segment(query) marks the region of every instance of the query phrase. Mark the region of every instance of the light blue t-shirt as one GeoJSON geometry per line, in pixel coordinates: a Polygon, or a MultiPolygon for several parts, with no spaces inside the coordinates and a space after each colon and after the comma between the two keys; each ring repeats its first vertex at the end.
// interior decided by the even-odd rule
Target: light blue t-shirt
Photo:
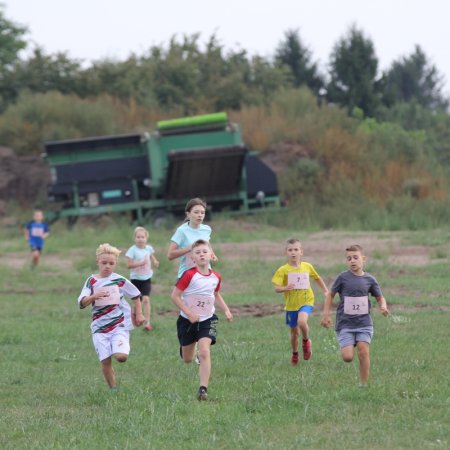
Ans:
{"type": "Polygon", "coordinates": [[[139,280],[146,280],[152,277],[153,273],[150,256],[154,254],[155,252],[152,246],[148,245],[147,244],[144,248],[140,248],[135,245],[129,248],[125,255],[133,261],[140,261],[146,258],[148,262],[143,266],[137,267],[130,269],[130,279],[139,280]]]}
{"type": "MultiPolygon", "coordinates": [[[[179,249],[185,248],[192,245],[196,241],[201,239],[209,241],[212,231],[209,225],[202,224],[197,228],[193,228],[189,226],[189,222],[185,222],[180,226],[176,230],[171,239],[172,242],[176,243],[179,249]]],[[[186,256],[190,254],[187,254],[180,257],[180,263],[178,273],[178,278],[189,268],[193,266],[189,264],[189,256],[187,259],[186,256]],[[186,263],[188,258],[188,264],[186,263]]]]}

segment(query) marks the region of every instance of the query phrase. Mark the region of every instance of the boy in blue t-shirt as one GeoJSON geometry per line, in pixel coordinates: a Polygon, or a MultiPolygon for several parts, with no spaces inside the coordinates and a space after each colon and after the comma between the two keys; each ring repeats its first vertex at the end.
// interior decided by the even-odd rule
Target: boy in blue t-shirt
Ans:
{"type": "Polygon", "coordinates": [[[24,229],[25,238],[28,242],[30,246],[32,259],[31,264],[33,268],[38,265],[45,240],[48,236],[50,231],[48,225],[44,221],[44,216],[41,210],[38,209],[34,211],[33,218],[34,219],[28,222],[24,229]]]}
{"type": "Polygon", "coordinates": [[[357,347],[360,373],[360,387],[366,387],[369,378],[370,364],[369,347],[373,334],[373,322],[370,314],[371,308],[369,294],[377,299],[382,316],[388,316],[386,301],[382,294],[380,287],[376,279],[370,274],[364,271],[364,263],[366,258],[360,245],[353,245],[346,248],[346,259],[349,270],[338,275],[326,296],[321,325],[327,328],[331,326],[330,308],[335,294],[338,293],[340,298],[336,314],[336,331],[342,357],[345,362],[352,362],[354,355],[354,347],[357,347]]]}

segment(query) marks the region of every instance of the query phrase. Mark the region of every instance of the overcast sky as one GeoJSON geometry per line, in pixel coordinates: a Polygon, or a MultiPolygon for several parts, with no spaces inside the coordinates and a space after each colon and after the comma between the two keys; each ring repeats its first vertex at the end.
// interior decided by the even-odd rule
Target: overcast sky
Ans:
{"type": "Polygon", "coordinates": [[[151,45],[167,45],[171,37],[200,33],[200,43],[205,43],[212,34],[216,34],[219,41],[226,49],[245,49],[250,55],[257,54],[270,58],[287,30],[298,29],[303,43],[312,51],[313,58],[324,73],[333,46],[348,30],[351,24],[356,24],[374,43],[380,71],[389,67],[392,61],[413,52],[415,44],[419,44],[431,61],[446,78],[445,94],[450,96],[450,52],[448,47],[450,40],[450,2],[446,0],[280,0],[273,1],[261,0],[10,0],[0,0],[5,6],[5,16],[14,22],[27,26],[29,30],[28,38],[34,43],[44,48],[47,53],[66,52],[70,58],[81,60],[87,65],[90,61],[106,58],[124,59],[132,53],[142,56],[151,45]]]}

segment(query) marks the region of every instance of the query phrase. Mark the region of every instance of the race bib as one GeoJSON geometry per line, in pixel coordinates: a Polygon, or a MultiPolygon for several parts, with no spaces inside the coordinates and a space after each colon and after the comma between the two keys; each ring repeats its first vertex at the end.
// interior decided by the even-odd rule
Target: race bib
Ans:
{"type": "Polygon", "coordinates": [[[102,291],[104,292],[108,292],[107,296],[99,298],[95,300],[95,305],[98,306],[114,305],[120,303],[120,293],[118,285],[110,285],[108,286],[104,286],[96,288],[94,286],[94,293],[102,291]]]}
{"type": "Polygon", "coordinates": [[[193,261],[192,253],[187,253],[186,256],[185,260],[186,270],[190,269],[196,266],[196,264],[194,260],[193,261]]]}
{"type": "Polygon", "coordinates": [[[184,297],[184,300],[193,313],[201,316],[205,316],[212,315],[213,311],[214,303],[215,298],[210,296],[202,295],[190,295],[184,297]]]}
{"type": "Polygon", "coordinates": [[[135,267],[134,266],[133,270],[137,275],[144,275],[149,274],[150,270],[150,260],[148,254],[145,258],[145,264],[141,266],[135,267]]]}
{"type": "Polygon", "coordinates": [[[44,234],[44,230],[41,228],[32,228],[31,231],[31,236],[36,237],[42,237],[44,234]]]}
{"type": "Polygon", "coordinates": [[[364,315],[369,313],[369,300],[367,296],[360,297],[344,297],[344,313],[348,315],[364,315]]]}
{"type": "Polygon", "coordinates": [[[288,273],[288,284],[292,284],[294,285],[294,289],[309,289],[310,287],[309,273],[300,272],[302,273],[289,272],[291,273],[288,273]]]}

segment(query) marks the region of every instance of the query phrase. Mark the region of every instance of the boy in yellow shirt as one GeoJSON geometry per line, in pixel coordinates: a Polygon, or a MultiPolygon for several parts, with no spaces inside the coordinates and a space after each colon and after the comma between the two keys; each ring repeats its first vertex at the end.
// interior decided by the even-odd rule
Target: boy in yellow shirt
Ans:
{"type": "Polygon", "coordinates": [[[327,296],[328,291],[327,287],[322,279],[311,264],[300,260],[303,255],[303,249],[299,240],[295,238],[291,238],[286,241],[285,251],[287,258],[287,263],[277,269],[272,279],[275,288],[275,292],[284,294],[286,317],[286,323],[290,328],[290,339],[292,351],[291,361],[292,365],[297,365],[299,360],[298,348],[300,331],[303,339],[302,344],[303,356],[305,360],[309,360],[312,355],[312,348],[309,333],[308,318],[313,310],[314,302],[314,293],[309,282],[312,277],[327,296]]]}

